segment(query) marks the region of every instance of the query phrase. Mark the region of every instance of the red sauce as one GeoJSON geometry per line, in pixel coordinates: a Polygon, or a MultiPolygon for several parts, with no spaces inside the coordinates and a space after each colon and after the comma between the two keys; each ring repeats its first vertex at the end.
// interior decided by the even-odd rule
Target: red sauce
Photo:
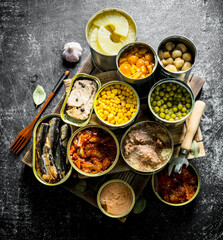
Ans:
{"type": "Polygon", "coordinates": [[[176,204],[185,202],[192,198],[195,193],[197,188],[198,182],[196,174],[192,168],[186,168],[184,165],[183,168],[180,175],[173,172],[172,173],[170,177],[168,174],[168,168],[166,168],[158,174],[158,186],[157,191],[158,193],[165,201],[176,204]]]}
{"type": "Polygon", "coordinates": [[[70,150],[70,155],[74,163],[78,168],[84,172],[93,174],[105,171],[107,169],[111,166],[115,159],[117,150],[116,148],[116,144],[112,136],[106,132],[102,129],[98,128],[89,128],[79,132],[72,142],[70,150]]]}

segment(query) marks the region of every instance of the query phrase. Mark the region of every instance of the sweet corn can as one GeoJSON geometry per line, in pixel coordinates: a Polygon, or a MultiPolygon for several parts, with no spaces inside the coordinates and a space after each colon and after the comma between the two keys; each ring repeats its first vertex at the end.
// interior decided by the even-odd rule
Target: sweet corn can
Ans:
{"type": "MultiPolygon", "coordinates": [[[[124,82],[118,81],[112,81],[103,85],[99,90],[96,95],[94,102],[94,110],[97,117],[102,124],[110,128],[110,129],[123,128],[127,127],[128,126],[134,122],[138,114],[140,106],[140,102],[139,97],[135,89],[128,84],[124,82]],[[116,86],[114,85],[118,85],[126,87],[132,91],[136,99],[136,104],[135,115],[126,122],[118,124],[112,124],[102,119],[102,117],[100,117],[100,115],[97,109],[97,100],[100,95],[107,87],[112,86],[116,86]]],[[[114,110],[114,111],[118,111],[120,108],[117,106],[114,110]]],[[[128,95],[128,93],[125,94],[128,95]]],[[[127,102],[126,105],[128,104],[127,102]]]]}

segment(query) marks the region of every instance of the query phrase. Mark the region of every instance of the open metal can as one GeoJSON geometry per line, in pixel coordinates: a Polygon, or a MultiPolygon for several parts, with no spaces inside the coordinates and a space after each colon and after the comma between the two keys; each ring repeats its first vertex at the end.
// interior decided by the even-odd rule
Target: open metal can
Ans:
{"type": "Polygon", "coordinates": [[[144,98],[148,96],[149,89],[152,87],[155,82],[155,73],[158,63],[157,55],[153,48],[149,45],[145,43],[141,42],[133,42],[135,43],[130,43],[124,46],[119,52],[116,58],[116,63],[118,76],[122,81],[126,82],[132,86],[136,90],[139,95],[140,98],[144,98]],[[145,48],[147,49],[153,54],[155,63],[152,73],[148,76],[140,79],[136,79],[125,76],[119,69],[119,59],[123,53],[128,52],[135,47],[141,48],[145,48]]]}
{"type": "Polygon", "coordinates": [[[109,9],[104,9],[99,11],[92,16],[89,20],[86,27],[85,31],[85,35],[91,52],[93,62],[96,68],[101,71],[106,71],[115,70],[116,68],[116,55],[106,55],[101,53],[97,51],[91,46],[89,38],[89,34],[94,21],[99,15],[101,15],[112,12],[117,13],[119,13],[125,17],[131,24],[135,31],[135,37],[134,41],[135,41],[137,32],[136,25],[133,19],[129,14],[122,10],[113,8],[107,8],[109,9]]]}
{"type": "Polygon", "coordinates": [[[158,79],[171,78],[175,78],[179,79],[183,81],[187,81],[191,72],[191,71],[195,64],[197,54],[197,50],[194,44],[187,38],[183,36],[177,35],[172,35],[174,36],[169,36],[162,40],[158,46],[157,52],[159,65],[158,68],[158,79]],[[164,48],[165,44],[170,41],[174,43],[175,45],[179,43],[181,43],[185,45],[191,54],[192,56],[192,66],[188,69],[184,71],[172,72],[168,70],[164,67],[162,62],[160,58],[159,57],[159,50],[165,49],[164,48]]]}

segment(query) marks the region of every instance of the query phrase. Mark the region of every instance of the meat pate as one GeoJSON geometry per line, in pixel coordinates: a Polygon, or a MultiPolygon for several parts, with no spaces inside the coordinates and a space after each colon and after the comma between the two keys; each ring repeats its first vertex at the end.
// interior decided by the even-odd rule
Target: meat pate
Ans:
{"type": "Polygon", "coordinates": [[[155,123],[141,123],[132,128],[126,135],[123,142],[123,151],[125,160],[135,169],[140,171],[144,171],[146,172],[155,170],[162,167],[166,162],[169,158],[171,153],[171,141],[169,137],[168,132],[161,126],[155,123]]]}

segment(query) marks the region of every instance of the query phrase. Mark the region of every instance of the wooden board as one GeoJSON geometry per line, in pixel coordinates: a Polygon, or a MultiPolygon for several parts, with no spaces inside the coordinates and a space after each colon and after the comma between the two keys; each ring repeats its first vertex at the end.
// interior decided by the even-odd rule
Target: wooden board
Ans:
{"type": "MultiPolygon", "coordinates": [[[[130,184],[133,188],[136,196],[136,200],[138,199],[144,188],[147,184],[149,180],[150,176],[139,175],[130,170],[130,168],[126,165],[121,157],[120,157],[119,161],[115,167],[110,173],[104,176],[95,178],[86,178],[84,175],[78,174],[73,171],[72,177],[62,185],[64,188],[93,205],[93,206],[97,207],[96,198],[97,191],[104,182],[111,179],[120,179],[124,180],[130,184]],[[87,188],[85,192],[82,192],[75,190],[75,186],[79,181],[83,181],[84,178],[87,183],[87,188]]],[[[102,84],[112,80],[118,80],[118,77],[116,71],[112,71],[99,73],[94,67],[91,59],[91,55],[89,55],[85,62],[82,65],[78,72],[79,73],[85,73],[89,74],[95,71],[93,75],[99,78],[102,84]]],[[[170,129],[171,134],[172,134],[175,147],[174,148],[174,157],[178,156],[181,144],[184,138],[186,131],[186,127],[187,123],[184,124],[174,129],[170,129]]],[[[187,82],[196,97],[200,91],[205,81],[202,78],[192,75],[187,82]]],[[[139,121],[148,119],[153,120],[150,115],[148,109],[147,102],[142,101],[140,111],[136,121],[139,121]]],[[[195,139],[198,143],[201,149],[199,157],[206,156],[205,151],[203,143],[203,139],[202,134],[200,128],[199,128],[196,134],[195,139]]],[[[25,155],[22,161],[29,166],[32,167],[32,145],[25,155]]],[[[59,114],[65,97],[65,93],[58,103],[53,112],[59,114]]],[[[97,117],[93,113],[90,123],[98,123],[97,117]]],[[[120,138],[126,129],[122,131],[116,132],[114,133],[120,138]]],[[[64,86],[66,90],[69,85],[69,79],[64,86]]],[[[192,159],[193,155],[189,154],[187,159],[192,159]]],[[[127,217],[120,219],[123,223],[127,217]]]]}

